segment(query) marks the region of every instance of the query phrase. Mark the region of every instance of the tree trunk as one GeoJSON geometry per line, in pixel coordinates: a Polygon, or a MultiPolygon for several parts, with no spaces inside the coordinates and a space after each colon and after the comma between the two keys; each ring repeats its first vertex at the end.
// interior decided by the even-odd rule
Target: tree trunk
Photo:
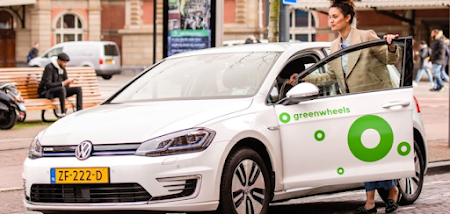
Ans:
{"type": "Polygon", "coordinates": [[[279,30],[279,17],[280,9],[279,11],[280,4],[280,0],[270,0],[269,3],[270,6],[269,17],[268,41],[271,42],[278,42],[279,30]]]}

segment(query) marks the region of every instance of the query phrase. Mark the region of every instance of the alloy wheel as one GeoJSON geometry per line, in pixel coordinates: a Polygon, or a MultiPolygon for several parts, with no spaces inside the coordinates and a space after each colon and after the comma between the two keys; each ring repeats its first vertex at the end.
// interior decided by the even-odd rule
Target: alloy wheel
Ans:
{"type": "Polygon", "coordinates": [[[256,214],[261,212],[264,206],[265,196],[264,198],[265,186],[266,186],[263,174],[261,171],[260,166],[254,161],[249,159],[245,159],[239,163],[234,171],[232,181],[232,195],[235,209],[238,214],[256,214]]]}

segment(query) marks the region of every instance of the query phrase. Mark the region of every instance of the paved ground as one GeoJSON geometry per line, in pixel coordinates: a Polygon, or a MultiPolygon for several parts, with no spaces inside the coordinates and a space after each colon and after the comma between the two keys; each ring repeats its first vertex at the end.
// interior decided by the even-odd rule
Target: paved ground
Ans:
{"type": "Polygon", "coordinates": [[[446,86],[444,92],[430,92],[428,84],[425,82],[421,82],[418,87],[414,87],[414,94],[419,103],[423,120],[425,127],[427,140],[428,144],[430,161],[450,160],[450,150],[448,141],[449,135],[449,84],[445,83],[446,86]]]}

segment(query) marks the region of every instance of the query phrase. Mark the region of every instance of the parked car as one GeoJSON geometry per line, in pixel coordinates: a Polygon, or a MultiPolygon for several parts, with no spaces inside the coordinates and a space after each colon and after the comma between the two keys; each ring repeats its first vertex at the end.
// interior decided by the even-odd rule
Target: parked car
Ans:
{"type": "Polygon", "coordinates": [[[113,75],[121,73],[121,56],[116,43],[111,41],[80,41],[76,42],[66,42],[55,45],[40,56],[36,57],[29,61],[28,65],[32,67],[44,67],[50,63],[50,59],[52,56],[56,56],[63,51],[69,55],[70,60],[66,66],[76,66],[83,67],[88,66],[94,68],[96,73],[106,79],[110,79],[113,75]]]}
{"type": "MultiPolygon", "coordinates": [[[[344,94],[336,83],[318,85],[300,81],[308,76],[326,72],[329,64],[340,62],[342,54],[352,55],[386,45],[386,41],[382,40],[355,45],[328,56],[330,43],[271,43],[206,49],[173,55],[152,66],[137,76],[102,104],[70,115],[58,121],[37,135],[32,142],[23,167],[24,203],[28,210],[147,210],[180,212],[219,210],[220,213],[245,213],[248,209],[256,213],[267,213],[269,202],[286,200],[320,193],[340,191],[362,186],[365,181],[399,179],[400,204],[411,204],[420,196],[427,167],[427,146],[419,106],[413,95],[412,80],[412,36],[395,40],[400,58],[394,63],[379,67],[391,76],[389,88],[344,94]],[[298,74],[298,83],[289,90],[286,81],[294,72],[298,74]]],[[[359,58],[367,63],[372,59],[359,58]]],[[[385,191],[381,196],[386,199],[385,191]]]]}

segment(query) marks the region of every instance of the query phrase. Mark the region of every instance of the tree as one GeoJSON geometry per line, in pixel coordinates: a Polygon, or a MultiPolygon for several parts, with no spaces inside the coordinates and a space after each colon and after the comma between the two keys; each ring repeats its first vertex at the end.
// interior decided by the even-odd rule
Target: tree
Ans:
{"type": "Polygon", "coordinates": [[[279,21],[279,17],[280,9],[279,11],[280,5],[280,0],[270,0],[269,3],[270,6],[269,17],[268,41],[271,42],[278,42],[279,30],[279,25],[278,27],[279,21]]]}

